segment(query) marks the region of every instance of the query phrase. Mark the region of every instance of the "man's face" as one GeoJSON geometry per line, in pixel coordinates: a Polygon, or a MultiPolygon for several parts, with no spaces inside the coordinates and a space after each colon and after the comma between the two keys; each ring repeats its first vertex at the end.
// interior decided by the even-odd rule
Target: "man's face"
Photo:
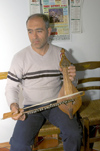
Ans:
{"type": "Polygon", "coordinates": [[[48,37],[49,37],[51,32],[51,28],[46,29],[45,23],[42,18],[38,17],[34,17],[36,18],[30,19],[27,23],[27,25],[28,35],[33,49],[42,49],[47,43],[48,37]]]}

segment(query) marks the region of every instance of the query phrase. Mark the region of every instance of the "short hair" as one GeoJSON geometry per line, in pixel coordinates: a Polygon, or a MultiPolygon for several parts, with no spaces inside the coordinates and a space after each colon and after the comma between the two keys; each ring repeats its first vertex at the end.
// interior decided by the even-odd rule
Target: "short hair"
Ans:
{"type": "Polygon", "coordinates": [[[35,17],[39,17],[42,18],[45,23],[46,27],[47,30],[49,27],[49,19],[47,15],[43,14],[36,13],[38,14],[33,14],[29,16],[26,22],[26,24],[27,24],[29,20],[35,18],[35,17]]]}

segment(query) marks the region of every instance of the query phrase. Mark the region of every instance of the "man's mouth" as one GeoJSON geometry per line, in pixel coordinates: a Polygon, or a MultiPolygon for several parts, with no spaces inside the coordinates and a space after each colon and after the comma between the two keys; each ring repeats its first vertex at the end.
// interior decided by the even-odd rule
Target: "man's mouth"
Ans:
{"type": "Polygon", "coordinates": [[[40,42],[37,40],[33,42],[35,43],[33,44],[38,44],[40,42]]]}

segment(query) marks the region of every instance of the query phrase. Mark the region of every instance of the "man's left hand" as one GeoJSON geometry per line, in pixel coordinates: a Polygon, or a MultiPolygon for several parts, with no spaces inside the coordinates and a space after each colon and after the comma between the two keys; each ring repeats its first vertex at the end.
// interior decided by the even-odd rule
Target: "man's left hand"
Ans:
{"type": "Polygon", "coordinates": [[[76,76],[76,70],[75,66],[72,65],[68,67],[68,72],[69,78],[71,81],[75,81],[74,80],[76,76]]]}

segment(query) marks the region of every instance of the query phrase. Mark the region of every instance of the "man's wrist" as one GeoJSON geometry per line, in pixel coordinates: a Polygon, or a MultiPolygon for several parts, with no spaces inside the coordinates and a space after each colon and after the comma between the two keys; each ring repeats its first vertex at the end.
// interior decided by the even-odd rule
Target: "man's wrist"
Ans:
{"type": "Polygon", "coordinates": [[[12,103],[10,106],[11,111],[13,107],[16,107],[18,110],[19,106],[17,103],[12,103]]]}

